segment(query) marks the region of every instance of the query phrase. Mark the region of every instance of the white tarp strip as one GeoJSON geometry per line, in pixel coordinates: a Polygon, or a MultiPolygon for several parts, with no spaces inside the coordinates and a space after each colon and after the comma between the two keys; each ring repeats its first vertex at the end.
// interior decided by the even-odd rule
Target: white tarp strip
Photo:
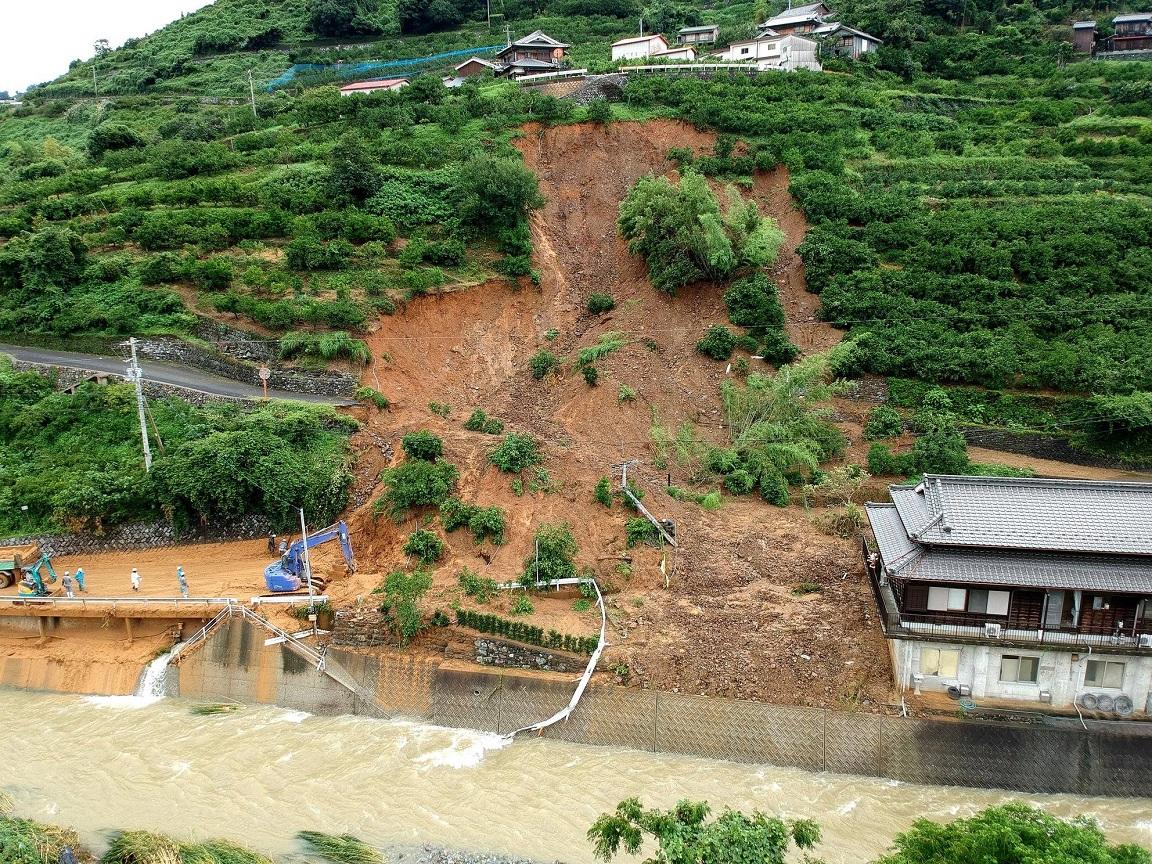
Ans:
{"type": "Polygon", "coordinates": [[[522,733],[541,730],[568,718],[575,709],[587,687],[591,677],[606,646],[606,611],[602,594],[596,581],[589,580],[596,590],[597,598],[601,614],[601,628],[598,646],[593,653],[572,697],[567,706],[549,718],[505,735],[506,739],[511,739],[522,733]]]}

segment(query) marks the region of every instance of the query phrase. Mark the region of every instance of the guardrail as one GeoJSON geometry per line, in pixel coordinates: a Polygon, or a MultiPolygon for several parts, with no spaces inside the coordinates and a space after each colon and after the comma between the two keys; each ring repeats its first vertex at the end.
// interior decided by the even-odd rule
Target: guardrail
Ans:
{"type": "Polygon", "coordinates": [[[85,597],[62,597],[52,596],[40,597],[15,595],[17,596],[0,596],[0,603],[5,603],[11,606],[55,606],[84,608],[91,604],[122,603],[136,605],[171,606],[188,606],[221,605],[236,603],[235,598],[191,597],[176,596],[172,597],[137,597],[133,596],[85,597]]]}

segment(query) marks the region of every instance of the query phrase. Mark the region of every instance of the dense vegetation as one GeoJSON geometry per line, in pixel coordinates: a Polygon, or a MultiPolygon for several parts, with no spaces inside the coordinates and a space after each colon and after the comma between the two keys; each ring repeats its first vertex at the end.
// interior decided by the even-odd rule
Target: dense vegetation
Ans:
{"type": "MultiPolygon", "coordinates": [[[[896,837],[891,852],[876,860],[875,864],[1044,864],[1150,864],[1152,857],[1146,850],[1131,844],[1111,845],[1095,820],[1085,817],[1067,822],[1028,805],[1014,803],[986,809],[973,817],[958,819],[945,826],[922,818],[909,830],[896,837]]],[[[646,859],[649,864],[742,864],[754,861],[764,864],[785,864],[793,842],[800,851],[814,848],[822,838],[819,826],[811,820],[785,820],[756,811],[750,815],[728,809],[711,821],[708,803],[682,800],[669,810],[646,809],[636,797],[621,802],[613,813],[603,813],[587,832],[596,858],[608,862],[621,853],[637,855],[650,837],[656,845],[656,856],[646,859]]],[[[806,855],[804,861],[819,861],[806,855]]]]}
{"type": "Polygon", "coordinates": [[[297,517],[294,507],[304,507],[310,520],[323,524],[345,507],[350,479],[347,436],[357,423],[328,409],[300,403],[272,403],[250,411],[228,404],[197,407],[176,398],[150,401],[150,430],[154,451],[153,471],[145,474],[134,394],[127,385],[81,385],[75,395],[55,392],[52,381],[39,375],[0,369],[0,536],[79,527],[96,528],[139,519],[171,519],[179,528],[209,520],[219,523],[249,513],[265,514],[277,525],[292,525],[297,517]]]}

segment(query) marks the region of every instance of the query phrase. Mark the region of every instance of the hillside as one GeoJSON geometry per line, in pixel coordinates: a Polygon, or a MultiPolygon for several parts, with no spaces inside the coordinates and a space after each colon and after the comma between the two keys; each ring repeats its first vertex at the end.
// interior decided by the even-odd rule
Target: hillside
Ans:
{"type": "MultiPolygon", "coordinates": [[[[184,518],[263,512],[285,521],[301,500],[350,510],[362,569],[329,589],[339,604],[381,591],[394,611],[428,570],[425,611],[493,612],[580,637],[597,623],[580,599],[482,600],[473,579],[511,581],[530,569],[541,526],[569,523],[576,550],[563,572],[592,571],[611,591],[612,669],[619,680],[692,692],[818,704],[883,702],[888,664],[858,563],[859,499],[885,495],[885,482],[922,473],[1015,472],[1017,467],[973,463],[959,429],[968,425],[1057,440],[1133,464],[1152,460],[1152,257],[1152,64],[1069,62],[1051,11],[1028,4],[979,12],[974,21],[848,3],[843,10],[889,40],[868,63],[827,59],[825,74],[634,78],[620,103],[582,108],[491,79],[448,90],[438,80],[452,60],[433,61],[400,92],[344,99],[317,75],[243,103],[247,68],[264,84],[299,60],[394,60],[489,44],[486,26],[466,22],[447,32],[403,34],[402,12],[364,6],[339,37],[315,33],[307,4],[222,1],[101,59],[105,90],[94,99],[83,63],[0,117],[0,341],[95,342],[159,333],[194,341],[204,321],[245,329],[297,366],[353,369],[365,387],[358,428],[294,413],[182,415],[176,400],[159,417],[180,455],[155,501],[128,446],[54,456],[69,418],[96,398],[52,396],[20,377],[5,378],[6,488],[35,490],[37,528],[142,518],[176,500],[184,518]],[[715,213],[679,212],[676,231],[647,244],[619,236],[620,206],[641,186],[658,201],[715,201],[715,213]],[[633,459],[629,476],[652,510],[675,523],[680,549],[664,548],[612,491],[620,463],[633,459]],[[497,446],[531,452],[503,472],[497,446]],[[758,257],[741,257],[752,236],[771,238],[758,257]]],[[[572,62],[607,69],[608,42],[632,29],[630,3],[588,4],[615,15],[581,15],[584,3],[517,4],[517,32],[542,26],[573,45],[572,62]]],[[[750,3],[716,8],[728,36],[746,34],[756,11],[750,3]]],[[[124,437],[132,406],[113,390],[104,422],[124,437]]],[[[670,28],[699,10],[668,11],[670,28]]]]}

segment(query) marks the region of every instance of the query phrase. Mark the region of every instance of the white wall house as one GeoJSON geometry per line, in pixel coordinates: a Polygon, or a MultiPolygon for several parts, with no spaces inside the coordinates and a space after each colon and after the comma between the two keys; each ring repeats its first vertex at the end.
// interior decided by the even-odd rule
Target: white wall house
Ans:
{"type": "Polygon", "coordinates": [[[753,63],[763,69],[775,68],[790,71],[801,69],[821,71],[819,59],[819,45],[813,40],[796,36],[765,35],[752,40],[746,40],[732,43],[719,57],[723,62],[744,62],[753,63]]]}
{"type": "Polygon", "coordinates": [[[1069,480],[927,476],[916,486],[890,486],[892,502],[866,505],[877,549],[867,554],[867,568],[890,647],[897,684],[903,692],[948,691],[955,696],[1025,705],[1032,709],[1077,707],[1104,717],[1152,714],[1152,489],[1152,484],[1069,480]]]}
{"type": "Polygon", "coordinates": [[[369,94],[379,92],[394,92],[408,86],[409,82],[405,79],[387,79],[372,81],[358,82],[340,87],[340,96],[347,96],[359,94],[369,94]]]}
{"type": "Polygon", "coordinates": [[[692,47],[687,45],[671,47],[669,50],[657,52],[649,55],[649,59],[654,60],[678,61],[683,62],[694,62],[697,58],[696,50],[692,47]]]}
{"type": "Polygon", "coordinates": [[[664,36],[656,34],[645,36],[635,37],[619,40],[611,45],[612,61],[646,58],[656,53],[668,51],[670,46],[664,36]]]}

